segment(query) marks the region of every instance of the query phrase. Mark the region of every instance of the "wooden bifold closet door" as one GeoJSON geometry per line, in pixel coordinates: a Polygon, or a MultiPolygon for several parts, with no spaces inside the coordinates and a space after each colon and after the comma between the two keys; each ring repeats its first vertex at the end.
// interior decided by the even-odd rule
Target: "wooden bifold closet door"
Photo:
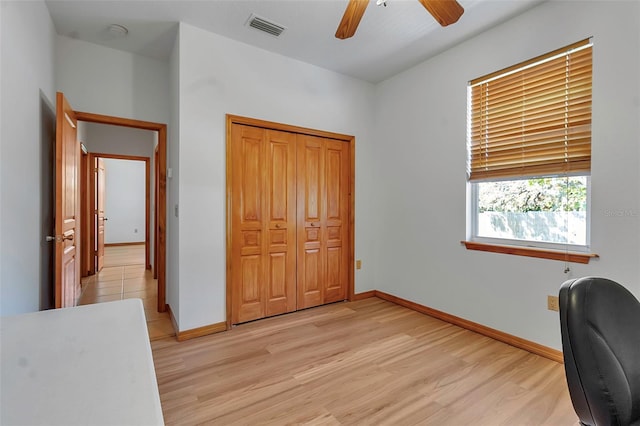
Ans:
{"type": "Polygon", "coordinates": [[[231,236],[230,276],[231,294],[231,322],[235,324],[346,299],[350,253],[349,240],[350,154],[349,143],[332,139],[233,123],[231,127],[229,159],[231,236]]]}
{"type": "Polygon", "coordinates": [[[298,135],[297,154],[297,171],[298,257],[298,310],[345,299],[348,279],[348,235],[349,167],[348,143],[312,136],[298,135]]]}

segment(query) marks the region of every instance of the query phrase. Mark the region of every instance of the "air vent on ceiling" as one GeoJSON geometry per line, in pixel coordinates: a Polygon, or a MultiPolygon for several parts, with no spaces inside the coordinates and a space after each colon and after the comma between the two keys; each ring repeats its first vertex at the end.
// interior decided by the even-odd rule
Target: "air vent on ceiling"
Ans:
{"type": "Polygon", "coordinates": [[[252,14],[249,18],[246,25],[253,28],[264,32],[276,37],[280,36],[284,32],[286,28],[283,26],[270,21],[256,15],[252,14]]]}

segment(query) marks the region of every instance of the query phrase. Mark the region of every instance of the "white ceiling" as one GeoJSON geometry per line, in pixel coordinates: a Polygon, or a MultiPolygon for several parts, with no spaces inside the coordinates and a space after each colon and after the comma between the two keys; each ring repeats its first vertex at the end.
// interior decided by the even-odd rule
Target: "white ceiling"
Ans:
{"type": "Polygon", "coordinates": [[[82,0],[46,0],[57,33],[113,48],[165,60],[169,57],[177,31],[177,22],[183,22],[226,37],[344,74],[372,82],[379,82],[528,9],[546,0],[457,0],[466,9],[458,23],[442,28],[417,0],[387,0],[387,7],[378,6],[371,0],[354,37],[346,40],[335,39],[334,35],[348,0],[82,0]],[[288,28],[277,38],[244,25],[252,13],[288,28]],[[121,24],[128,28],[129,34],[123,38],[116,38],[108,30],[109,24],[121,24]]]}

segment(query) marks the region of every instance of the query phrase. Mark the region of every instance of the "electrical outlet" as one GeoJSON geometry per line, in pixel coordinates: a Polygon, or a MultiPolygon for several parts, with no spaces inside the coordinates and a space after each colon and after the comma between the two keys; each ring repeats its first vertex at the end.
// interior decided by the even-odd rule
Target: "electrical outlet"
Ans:
{"type": "Polygon", "coordinates": [[[556,296],[548,295],[547,300],[547,306],[548,310],[555,311],[559,311],[559,301],[558,296],[556,296]]]}
{"type": "Polygon", "coordinates": [[[358,269],[358,270],[362,268],[362,261],[360,260],[356,260],[356,269],[358,269]]]}

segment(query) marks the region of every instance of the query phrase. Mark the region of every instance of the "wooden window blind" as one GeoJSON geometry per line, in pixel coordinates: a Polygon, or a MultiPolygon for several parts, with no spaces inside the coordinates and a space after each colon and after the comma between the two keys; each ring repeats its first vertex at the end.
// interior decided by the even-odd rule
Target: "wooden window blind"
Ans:
{"type": "Polygon", "coordinates": [[[590,40],[587,39],[469,82],[469,110],[468,159],[467,172],[470,181],[569,174],[589,174],[591,165],[592,50],[590,40]]]}

